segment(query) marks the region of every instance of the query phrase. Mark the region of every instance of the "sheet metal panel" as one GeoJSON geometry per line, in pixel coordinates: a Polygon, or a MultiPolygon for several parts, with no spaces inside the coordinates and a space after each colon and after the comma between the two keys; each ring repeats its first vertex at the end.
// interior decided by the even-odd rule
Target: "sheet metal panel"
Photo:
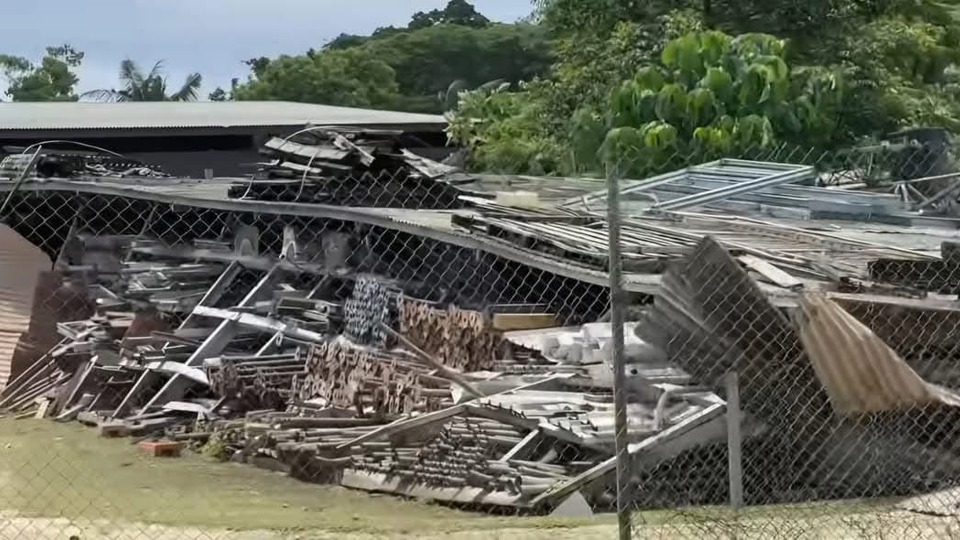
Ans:
{"type": "Polygon", "coordinates": [[[844,415],[906,410],[935,404],[960,407],[960,396],[925,381],[890,347],[870,329],[832,300],[822,295],[805,295],[801,303],[800,337],[818,378],[826,391],[834,411],[844,415]]]}

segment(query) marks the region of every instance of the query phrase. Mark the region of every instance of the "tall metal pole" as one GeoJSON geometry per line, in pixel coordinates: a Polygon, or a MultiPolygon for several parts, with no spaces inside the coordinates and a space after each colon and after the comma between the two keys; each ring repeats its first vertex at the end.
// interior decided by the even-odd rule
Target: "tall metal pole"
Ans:
{"type": "Polygon", "coordinates": [[[617,511],[620,540],[630,540],[632,532],[631,527],[631,498],[629,494],[630,470],[629,461],[625,386],[626,380],[624,357],[624,300],[622,278],[622,263],[620,239],[619,175],[617,167],[613,166],[607,172],[608,206],[610,306],[612,333],[612,358],[614,378],[615,438],[617,457],[617,511]]]}

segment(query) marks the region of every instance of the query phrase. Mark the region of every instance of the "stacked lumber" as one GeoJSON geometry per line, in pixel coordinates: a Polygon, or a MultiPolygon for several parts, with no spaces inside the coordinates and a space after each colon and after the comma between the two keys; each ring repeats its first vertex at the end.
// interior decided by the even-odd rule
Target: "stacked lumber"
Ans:
{"type": "MultiPolygon", "coordinates": [[[[441,429],[440,433],[421,446],[396,446],[389,442],[365,442],[360,445],[361,454],[355,456],[353,470],[382,474],[433,487],[446,488],[458,488],[469,487],[516,496],[532,496],[543,492],[551,485],[568,477],[567,467],[544,462],[513,459],[511,450],[527,440],[528,432],[498,421],[468,415],[455,418],[441,429]]],[[[554,454],[546,454],[547,462],[554,454]]]]}
{"type": "Polygon", "coordinates": [[[441,378],[431,375],[429,370],[408,355],[398,351],[380,351],[355,345],[344,339],[312,346],[307,354],[305,377],[296,385],[294,390],[300,401],[321,400],[333,407],[344,409],[354,409],[360,416],[394,416],[401,414],[434,410],[451,397],[449,382],[441,378]]]}
{"type": "Polygon", "coordinates": [[[426,302],[407,298],[403,298],[400,309],[400,330],[413,344],[435,357],[446,366],[463,371],[481,371],[491,369],[503,346],[503,341],[500,335],[492,329],[483,313],[450,306],[445,309],[439,309],[426,302]]]}
{"type": "Polygon", "coordinates": [[[292,395],[295,380],[306,375],[305,360],[298,350],[292,353],[269,355],[243,355],[223,356],[205,361],[205,367],[210,387],[215,395],[230,400],[234,407],[242,410],[277,409],[285,407],[292,395]]]}
{"type": "Polygon", "coordinates": [[[257,174],[248,184],[234,186],[230,191],[230,197],[271,201],[304,202],[350,206],[425,208],[456,208],[460,206],[458,189],[445,178],[453,178],[455,169],[416,155],[403,148],[402,132],[388,131],[317,128],[285,139],[273,138],[266,142],[261,152],[271,160],[262,164],[257,174]]]}

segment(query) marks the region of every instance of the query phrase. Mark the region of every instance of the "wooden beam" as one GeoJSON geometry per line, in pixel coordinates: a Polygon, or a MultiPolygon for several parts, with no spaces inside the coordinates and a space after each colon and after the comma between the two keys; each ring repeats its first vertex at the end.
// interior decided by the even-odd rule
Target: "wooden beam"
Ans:
{"type": "Polygon", "coordinates": [[[557,327],[557,321],[555,315],[550,313],[495,313],[492,317],[492,325],[495,330],[504,331],[531,330],[549,328],[557,327]]]}

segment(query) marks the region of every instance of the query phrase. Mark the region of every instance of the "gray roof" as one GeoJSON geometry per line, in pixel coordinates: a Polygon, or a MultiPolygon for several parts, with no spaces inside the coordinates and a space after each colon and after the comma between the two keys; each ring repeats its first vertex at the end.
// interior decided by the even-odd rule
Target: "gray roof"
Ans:
{"type": "Polygon", "coordinates": [[[272,102],[239,101],[235,102],[162,102],[96,103],[82,102],[0,103],[0,131],[114,129],[186,129],[320,125],[375,127],[392,127],[417,126],[439,129],[447,124],[443,116],[276,101],[272,102]]]}

